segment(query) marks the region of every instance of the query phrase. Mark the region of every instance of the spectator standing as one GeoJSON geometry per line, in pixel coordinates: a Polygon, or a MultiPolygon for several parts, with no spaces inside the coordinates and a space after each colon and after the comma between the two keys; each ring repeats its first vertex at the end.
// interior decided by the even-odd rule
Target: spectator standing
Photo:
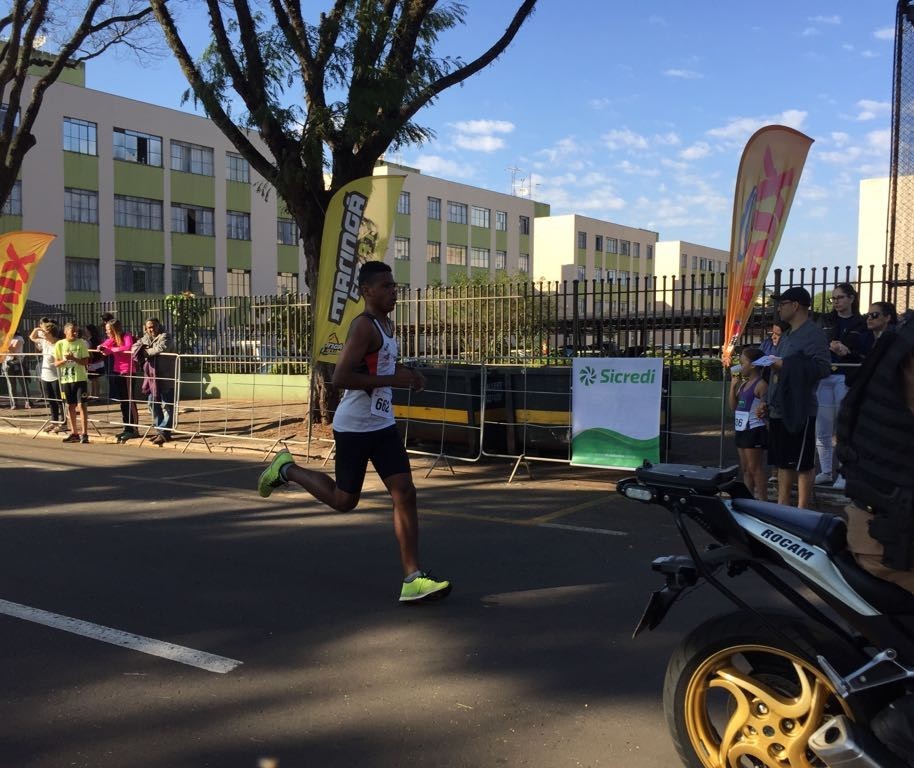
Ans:
{"type": "Polygon", "coordinates": [[[86,402],[88,397],[88,376],[87,369],[90,357],[87,344],[80,336],[79,325],[71,322],[64,325],[64,339],[57,341],[54,347],[55,363],[57,367],[62,397],[66,401],[71,429],[70,435],[63,440],[67,443],[88,443],[88,411],[86,402]],[[82,417],[82,434],[79,433],[77,418],[77,407],[82,417]]]}
{"type": "Polygon", "coordinates": [[[147,395],[149,409],[157,434],[151,441],[159,446],[172,439],[171,432],[173,426],[176,362],[175,347],[170,337],[157,318],[150,318],[144,323],[144,336],[133,345],[133,357],[143,366],[143,377],[142,392],[147,395]]]}
{"type": "Polygon", "coordinates": [[[752,364],[764,355],[758,347],[749,347],[742,350],[739,358],[741,370],[733,376],[729,393],[729,404],[734,413],[734,438],[740,461],[744,483],[756,499],[767,500],[767,480],[766,451],[768,447],[767,425],[764,419],[759,416],[759,406],[764,400],[768,384],[762,379],[760,370],[752,364]]]}
{"type": "Polygon", "coordinates": [[[874,348],[879,339],[886,333],[892,333],[898,322],[897,312],[893,303],[881,301],[872,303],[868,312],[865,316],[867,329],[867,334],[865,338],[865,349],[869,351],[874,348]]]}
{"type": "Polygon", "coordinates": [[[9,408],[13,410],[18,408],[16,400],[17,394],[23,402],[25,408],[31,408],[28,386],[28,372],[27,363],[23,355],[24,347],[24,339],[17,331],[10,340],[7,352],[0,365],[6,382],[9,400],[9,408]]]}
{"type": "Polygon", "coordinates": [[[769,463],[778,468],[778,504],[790,505],[792,487],[796,483],[798,494],[798,507],[810,507],[814,479],[815,427],[817,406],[816,393],[819,381],[830,373],[831,363],[825,332],[810,319],[811,295],[803,287],[792,287],[776,298],[779,317],[790,325],[778,345],[778,356],[772,364],[767,407],[760,410],[760,414],[769,416],[769,463]]]}
{"type": "Polygon", "coordinates": [[[818,408],[816,422],[816,442],[820,471],[814,478],[816,485],[833,485],[838,489],[844,489],[844,480],[840,475],[833,479],[834,430],[836,413],[847,391],[846,376],[852,376],[862,360],[866,331],[866,321],[859,311],[857,290],[850,283],[837,283],[829,300],[834,309],[825,317],[825,329],[828,340],[832,366],[830,374],[820,381],[817,392],[818,408]]]}
{"type": "Polygon", "coordinates": [[[87,343],[90,353],[90,360],[87,369],[89,385],[89,396],[95,399],[99,399],[100,388],[99,383],[102,376],[105,372],[106,364],[105,358],[98,350],[99,346],[105,340],[103,334],[99,327],[93,324],[87,324],[85,329],[87,343]]]}
{"type": "Polygon", "coordinates": [[[121,442],[138,436],[138,413],[133,397],[133,375],[134,359],[132,353],[134,341],[132,335],[124,330],[118,320],[114,319],[108,322],[105,327],[107,339],[98,346],[99,351],[105,358],[105,367],[108,371],[108,381],[109,399],[119,403],[124,430],[116,437],[121,442]]]}
{"type": "Polygon", "coordinates": [[[38,327],[32,330],[29,337],[37,348],[41,356],[38,368],[41,391],[49,411],[49,417],[51,422],[44,430],[49,433],[66,432],[66,423],[64,417],[58,378],[58,371],[55,361],[55,344],[59,339],[58,335],[59,331],[57,324],[48,318],[42,318],[38,327]]]}
{"type": "Polygon", "coordinates": [[[759,348],[763,355],[776,355],[778,345],[782,337],[783,332],[789,328],[788,324],[778,320],[772,326],[766,337],[761,343],[759,348]]]}

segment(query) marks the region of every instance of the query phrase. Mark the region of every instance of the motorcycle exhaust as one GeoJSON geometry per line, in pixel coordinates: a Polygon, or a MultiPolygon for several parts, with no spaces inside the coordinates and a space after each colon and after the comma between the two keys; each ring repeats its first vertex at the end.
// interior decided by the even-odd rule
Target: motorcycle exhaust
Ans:
{"type": "Polygon", "coordinates": [[[809,749],[830,768],[908,768],[907,764],[903,762],[876,739],[870,731],[859,726],[842,715],[832,718],[813,733],[808,742],[809,749]]]}

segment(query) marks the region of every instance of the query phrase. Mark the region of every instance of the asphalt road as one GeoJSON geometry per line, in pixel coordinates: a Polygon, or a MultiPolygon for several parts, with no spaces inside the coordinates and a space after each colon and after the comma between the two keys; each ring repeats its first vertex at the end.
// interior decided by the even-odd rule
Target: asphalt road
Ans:
{"type": "Polygon", "coordinates": [[[424,479],[424,460],[414,460],[420,501],[423,566],[456,583],[451,597],[436,605],[399,607],[399,568],[386,497],[371,473],[360,509],[345,515],[325,510],[299,490],[281,490],[265,501],[253,489],[262,466],[257,455],[224,455],[114,444],[63,445],[57,439],[0,434],[0,767],[7,768],[115,767],[120,768],[296,768],[300,766],[619,766],[641,768],[678,765],[663,721],[660,698],[666,660],[677,639],[702,616],[727,607],[708,590],[675,609],[661,629],[632,641],[631,632],[658,577],[649,568],[651,558],[683,549],[664,510],[626,501],[614,493],[606,475],[561,467],[536,467],[534,479],[505,484],[511,465],[441,469],[424,479]]]}

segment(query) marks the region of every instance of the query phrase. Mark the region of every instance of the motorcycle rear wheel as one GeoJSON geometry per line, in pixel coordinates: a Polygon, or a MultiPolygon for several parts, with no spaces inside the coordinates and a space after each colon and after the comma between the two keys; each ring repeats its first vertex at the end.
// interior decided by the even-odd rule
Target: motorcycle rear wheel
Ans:
{"type": "Polygon", "coordinates": [[[809,737],[828,717],[843,714],[854,720],[858,715],[836,691],[815,660],[819,652],[835,664],[846,660],[853,651],[836,639],[822,634],[788,616],[769,617],[794,643],[787,641],[753,614],[737,613],[712,619],[693,630],[673,654],[667,670],[664,688],[664,713],[683,765],[693,768],[818,768],[824,765],[806,748],[809,737]]]}

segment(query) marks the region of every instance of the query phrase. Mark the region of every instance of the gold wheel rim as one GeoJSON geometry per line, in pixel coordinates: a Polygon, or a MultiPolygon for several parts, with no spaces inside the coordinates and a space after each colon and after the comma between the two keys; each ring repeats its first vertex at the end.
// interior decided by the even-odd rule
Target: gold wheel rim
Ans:
{"type": "Polygon", "coordinates": [[[748,765],[760,765],[773,768],[814,768],[822,763],[810,762],[807,750],[808,737],[826,720],[826,710],[852,716],[846,702],[838,696],[828,679],[806,660],[780,649],[768,646],[746,644],[723,649],[706,659],[691,676],[686,690],[684,706],[685,727],[693,749],[705,768],[741,768],[748,765]],[[754,676],[759,670],[749,670],[745,654],[765,654],[786,668],[789,675],[762,672],[761,679],[754,676]],[[713,723],[709,698],[719,693],[726,702],[723,722],[713,723]],[[779,690],[766,681],[771,676],[790,684],[792,691],[779,690]]]}

